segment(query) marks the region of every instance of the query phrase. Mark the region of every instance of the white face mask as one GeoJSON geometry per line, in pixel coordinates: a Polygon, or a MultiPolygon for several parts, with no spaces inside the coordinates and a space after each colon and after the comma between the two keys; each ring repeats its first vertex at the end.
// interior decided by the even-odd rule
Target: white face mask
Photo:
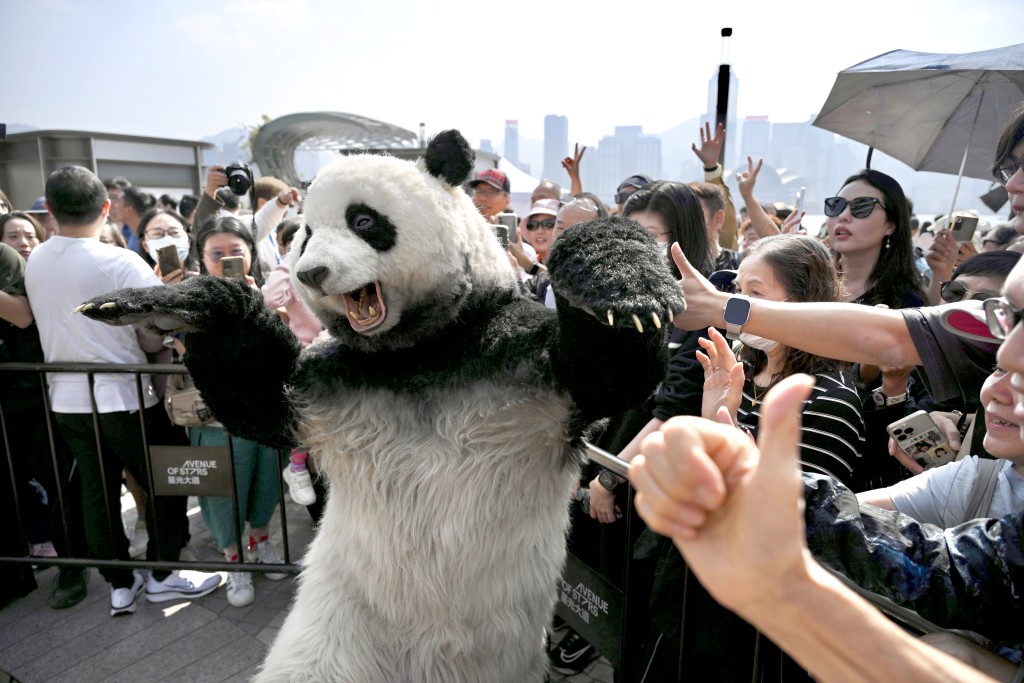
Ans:
{"type": "Polygon", "coordinates": [[[741,332],[739,336],[739,341],[745,345],[765,352],[769,352],[779,346],[779,342],[774,340],[767,339],[756,335],[741,332]]]}
{"type": "Polygon", "coordinates": [[[166,235],[157,239],[147,239],[147,252],[154,261],[158,261],[158,249],[168,246],[174,245],[177,249],[179,260],[184,263],[189,254],[189,239],[186,233],[177,239],[166,235]]]}

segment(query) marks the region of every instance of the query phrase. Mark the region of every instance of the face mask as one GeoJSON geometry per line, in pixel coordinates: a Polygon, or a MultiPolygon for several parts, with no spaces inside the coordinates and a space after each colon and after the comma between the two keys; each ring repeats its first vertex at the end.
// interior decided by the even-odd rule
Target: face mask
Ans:
{"type": "Polygon", "coordinates": [[[739,336],[739,341],[745,345],[762,351],[767,352],[772,350],[779,346],[779,341],[766,339],[762,337],[751,334],[741,332],[739,336]]]}
{"type": "Polygon", "coordinates": [[[154,261],[158,261],[158,249],[168,246],[174,245],[177,250],[179,260],[184,263],[189,254],[189,240],[187,235],[183,235],[176,239],[166,235],[157,239],[147,239],[147,252],[154,261]]]}

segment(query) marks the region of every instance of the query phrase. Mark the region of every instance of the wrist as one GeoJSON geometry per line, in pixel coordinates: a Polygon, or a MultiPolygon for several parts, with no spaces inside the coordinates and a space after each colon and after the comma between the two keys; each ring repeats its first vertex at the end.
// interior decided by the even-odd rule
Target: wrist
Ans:
{"type": "Polygon", "coordinates": [[[290,206],[290,204],[288,201],[284,201],[281,196],[277,196],[276,201],[277,203],[280,208],[286,208],[290,206]]]}
{"type": "Polygon", "coordinates": [[[705,165],[703,169],[705,181],[715,180],[723,175],[722,165],[717,163],[712,166],[705,165]]]}

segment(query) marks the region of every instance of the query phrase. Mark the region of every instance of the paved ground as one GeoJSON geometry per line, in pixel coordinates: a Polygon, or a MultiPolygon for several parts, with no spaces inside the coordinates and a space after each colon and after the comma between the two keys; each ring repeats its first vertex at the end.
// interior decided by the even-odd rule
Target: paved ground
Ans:
{"type": "MultiPolygon", "coordinates": [[[[256,602],[242,609],[229,606],[222,588],[200,600],[150,604],[140,597],[137,613],[114,618],[109,617],[109,587],[96,570],[91,570],[88,597],[73,608],[58,611],[47,608],[46,600],[55,567],[35,573],[40,588],[0,612],[0,683],[8,683],[12,678],[21,683],[144,683],[153,682],[242,683],[252,677],[281,624],[297,583],[291,578],[275,582],[256,576],[256,602]]],[[[298,557],[312,536],[312,522],[304,509],[289,503],[287,513],[293,557],[298,557]]],[[[219,557],[193,501],[189,504],[193,547],[200,560],[213,560],[219,557]]],[[[606,660],[598,659],[582,673],[567,678],[553,672],[551,680],[578,683],[611,683],[612,671],[606,660]]],[[[134,512],[130,497],[124,497],[125,518],[133,524],[134,512]]],[[[280,528],[272,525],[272,535],[279,540],[280,528]]]]}

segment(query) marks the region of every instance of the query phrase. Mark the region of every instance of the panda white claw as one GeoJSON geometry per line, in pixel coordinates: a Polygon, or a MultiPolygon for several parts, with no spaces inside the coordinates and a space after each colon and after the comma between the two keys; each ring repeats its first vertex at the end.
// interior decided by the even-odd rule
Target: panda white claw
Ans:
{"type": "Polygon", "coordinates": [[[101,304],[99,307],[100,310],[104,310],[116,307],[118,305],[114,302],[106,302],[108,303],[101,304]]]}
{"type": "Polygon", "coordinates": [[[636,314],[632,314],[632,318],[637,329],[641,333],[645,332],[643,326],[640,320],[636,314]]]}
{"type": "Polygon", "coordinates": [[[608,322],[609,326],[614,326],[614,316],[612,311],[608,309],[607,314],[608,322]]]}
{"type": "Polygon", "coordinates": [[[661,321],[657,313],[652,312],[651,315],[652,320],[656,328],[660,330],[662,327],[661,321]]]}

